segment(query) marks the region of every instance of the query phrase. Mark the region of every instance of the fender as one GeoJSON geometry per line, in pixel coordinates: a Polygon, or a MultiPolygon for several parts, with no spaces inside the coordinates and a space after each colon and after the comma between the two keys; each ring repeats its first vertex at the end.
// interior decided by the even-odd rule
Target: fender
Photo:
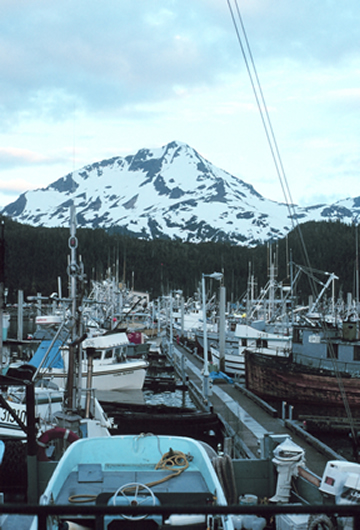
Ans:
{"type": "Polygon", "coordinates": [[[56,427],[44,432],[37,440],[38,448],[38,452],[37,457],[38,461],[50,461],[46,454],[46,449],[49,443],[53,440],[57,439],[61,439],[65,440],[70,443],[70,444],[79,439],[79,436],[71,430],[60,427],[56,427]]]}

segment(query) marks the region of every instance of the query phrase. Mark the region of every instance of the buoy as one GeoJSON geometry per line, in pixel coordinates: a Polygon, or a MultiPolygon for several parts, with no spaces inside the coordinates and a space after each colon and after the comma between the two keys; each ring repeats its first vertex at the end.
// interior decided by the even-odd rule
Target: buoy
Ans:
{"type": "Polygon", "coordinates": [[[57,439],[61,439],[65,440],[70,444],[79,439],[79,436],[72,431],[61,427],[56,427],[45,432],[37,439],[38,448],[38,452],[37,457],[39,461],[48,461],[49,459],[46,454],[46,449],[51,441],[57,439]]]}

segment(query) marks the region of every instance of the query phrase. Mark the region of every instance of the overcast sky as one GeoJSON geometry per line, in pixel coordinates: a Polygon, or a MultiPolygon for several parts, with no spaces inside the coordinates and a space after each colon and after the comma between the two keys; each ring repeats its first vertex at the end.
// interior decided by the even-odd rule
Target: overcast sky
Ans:
{"type": "MultiPolygon", "coordinates": [[[[280,201],[284,199],[232,20],[227,0],[0,0],[0,206],[6,206],[26,190],[44,187],[74,170],[102,159],[136,153],[141,148],[158,147],[175,140],[187,143],[214,164],[251,184],[264,197],[280,201]]],[[[359,162],[360,153],[360,0],[237,0],[244,23],[293,201],[302,206],[360,196],[359,162]]],[[[235,13],[235,0],[230,1],[235,13]]]]}

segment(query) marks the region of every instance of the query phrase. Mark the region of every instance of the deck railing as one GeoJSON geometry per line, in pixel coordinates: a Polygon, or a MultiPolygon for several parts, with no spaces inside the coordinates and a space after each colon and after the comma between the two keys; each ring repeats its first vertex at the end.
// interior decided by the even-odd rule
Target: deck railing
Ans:
{"type": "Polygon", "coordinates": [[[353,530],[360,530],[360,505],[355,504],[341,505],[305,505],[295,504],[273,505],[258,505],[246,506],[242,505],[222,506],[204,505],[200,506],[181,506],[177,505],[155,506],[93,506],[56,505],[2,504],[0,508],[0,518],[17,514],[24,516],[36,516],[38,521],[38,530],[44,530],[48,528],[47,524],[49,517],[58,517],[64,520],[68,518],[73,521],[78,517],[92,519],[96,530],[104,529],[105,516],[111,516],[115,517],[121,515],[132,516],[148,515],[161,515],[166,517],[172,514],[196,514],[229,516],[230,515],[253,515],[269,519],[275,515],[288,514],[305,514],[326,516],[330,519],[334,517],[349,517],[353,519],[353,530]]]}

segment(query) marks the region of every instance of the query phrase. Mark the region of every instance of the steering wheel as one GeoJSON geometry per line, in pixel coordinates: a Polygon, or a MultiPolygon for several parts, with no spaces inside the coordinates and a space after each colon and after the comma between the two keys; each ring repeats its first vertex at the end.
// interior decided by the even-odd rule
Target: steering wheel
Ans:
{"type": "MultiPolygon", "coordinates": [[[[156,505],[157,500],[154,494],[150,488],[146,485],[138,482],[132,482],[134,483],[129,483],[122,486],[114,493],[113,498],[113,505],[117,506],[116,502],[116,498],[120,495],[126,500],[129,506],[137,506],[142,504],[149,499],[149,495],[141,495],[140,490],[144,490],[150,495],[152,506],[156,505]],[[134,490],[134,495],[129,495],[129,493],[124,493],[129,490],[134,490]]],[[[131,515],[126,515],[122,514],[122,518],[129,520],[139,520],[147,518],[147,514],[137,516],[131,515]]]]}

